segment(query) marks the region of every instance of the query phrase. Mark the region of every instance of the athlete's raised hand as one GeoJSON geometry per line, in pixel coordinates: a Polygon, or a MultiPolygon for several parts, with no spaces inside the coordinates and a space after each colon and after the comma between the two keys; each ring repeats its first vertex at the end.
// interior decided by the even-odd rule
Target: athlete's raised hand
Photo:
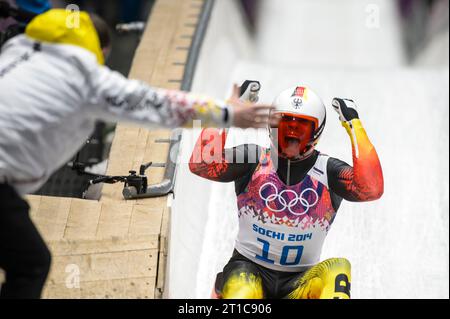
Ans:
{"type": "Polygon", "coordinates": [[[233,92],[231,96],[228,100],[228,105],[232,106],[232,120],[231,124],[236,127],[245,128],[253,127],[254,128],[266,128],[270,125],[276,125],[278,120],[278,119],[274,117],[270,117],[270,111],[275,109],[272,105],[264,104],[256,104],[249,102],[240,100],[240,89],[238,85],[234,84],[233,88],[233,92]]]}
{"type": "Polygon", "coordinates": [[[339,115],[339,118],[341,122],[348,122],[354,119],[359,119],[359,116],[357,111],[357,107],[354,101],[350,99],[340,98],[334,98],[332,102],[332,105],[335,110],[339,115]]]}

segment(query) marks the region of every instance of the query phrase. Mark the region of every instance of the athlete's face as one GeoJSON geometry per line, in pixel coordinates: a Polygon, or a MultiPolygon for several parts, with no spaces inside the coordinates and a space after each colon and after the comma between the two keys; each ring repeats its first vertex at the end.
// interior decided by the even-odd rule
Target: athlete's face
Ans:
{"type": "Polygon", "coordinates": [[[272,134],[277,137],[279,154],[289,159],[297,159],[306,151],[308,142],[311,140],[314,130],[314,122],[293,114],[286,113],[282,113],[278,127],[271,129],[276,134],[272,134]]]}

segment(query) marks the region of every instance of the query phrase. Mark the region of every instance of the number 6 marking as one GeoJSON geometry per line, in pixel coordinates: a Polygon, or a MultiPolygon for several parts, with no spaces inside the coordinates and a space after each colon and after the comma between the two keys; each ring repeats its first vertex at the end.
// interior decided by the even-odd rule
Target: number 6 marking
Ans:
{"type": "MultiPolygon", "coordinates": [[[[335,292],[340,293],[345,293],[350,299],[350,287],[351,285],[346,274],[340,274],[336,276],[335,283],[335,292]],[[341,284],[344,283],[344,285],[341,284]]],[[[338,299],[338,297],[333,298],[336,299],[338,299]]]]}

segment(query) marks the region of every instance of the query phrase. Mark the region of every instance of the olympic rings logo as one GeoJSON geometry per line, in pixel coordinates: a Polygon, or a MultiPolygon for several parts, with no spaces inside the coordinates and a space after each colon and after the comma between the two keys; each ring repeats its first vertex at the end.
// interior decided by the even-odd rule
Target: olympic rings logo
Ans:
{"type": "Polygon", "coordinates": [[[274,212],[281,212],[287,210],[288,208],[289,212],[295,215],[300,216],[307,214],[310,208],[314,207],[317,203],[319,199],[319,196],[315,190],[311,188],[307,188],[302,191],[299,196],[295,191],[288,189],[284,190],[279,193],[277,187],[273,183],[269,182],[263,185],[262,185],[259,191],[260,198],[265,201],[265,204],[267,208],[274,212]],[[308,200],[303,195],[308,192],[312,192],[315,197],[314,203],[309,203],[308,200]],[[275,192],[265,198],[262,193],[267,187],[272,187],[275,192]],[[305,209],[303,212],[299,213],[292,210],[292,208],[296,206],[299,201],[305,209]],[[275,209],[269,206],[269,203],[274,201],[275,199],[281,204],[282,208],[278,209],[275,209]],[[285,194],[291,194],[295,196],[288,203],[283,196],[285,194]]]}

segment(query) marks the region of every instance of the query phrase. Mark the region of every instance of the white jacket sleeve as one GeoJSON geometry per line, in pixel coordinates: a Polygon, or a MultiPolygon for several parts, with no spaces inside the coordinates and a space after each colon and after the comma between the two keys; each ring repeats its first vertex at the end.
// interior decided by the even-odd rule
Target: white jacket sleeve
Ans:
{"type": "Polygon", "coordinates": [[[232,123],[232,109],[225,102],[204,97],[185,92],[174,90],[169,90],[151,87],[139,81],[127,79],[122,75],[103,66],[99,66],[90,76],[90,81],[91,90],[88,97],[89,112],[98,118],[109,121],[128,121],[152,127],[156,125],[171,128],[191,125],[193,119],[200,120],[202,126],[227,127],[232,123]]]}

